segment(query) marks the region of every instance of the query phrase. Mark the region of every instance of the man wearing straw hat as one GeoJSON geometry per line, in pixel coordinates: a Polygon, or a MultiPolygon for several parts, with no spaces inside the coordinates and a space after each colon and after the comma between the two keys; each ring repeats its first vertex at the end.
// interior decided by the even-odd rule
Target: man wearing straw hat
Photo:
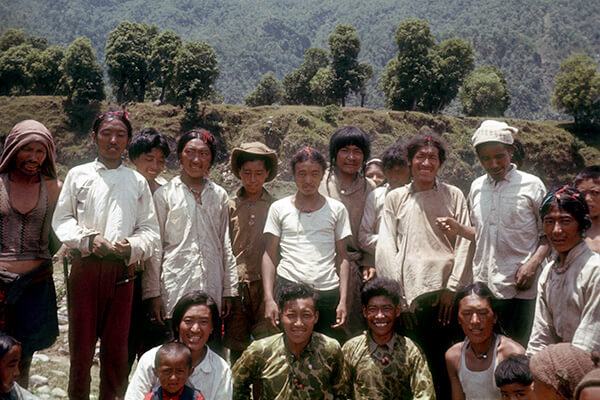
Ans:
{"type": "Polygon", "coordinates": [[[277,154],[261,142],[242,143],[232,151],[231,168],[234,175],[241,180],[242,186],[229,203],[230,231],[233,252],[236,258],[239,280],[239,297],[233,300],[231,314],[225,321],[225,345],[230,348],[232,365],[250,343],[251,338],[258,339],[274,333],[265,319],[261,266],[264,249],[263,231],[269,208],[274,199],[263,186],[265,182],[273,181],[277,174],[277,154]]]}
{"type": "Polygon", "coordinates": [[[34,352],[48,347],[53,344],[58,334],[58,326],[56,310],[56,296],[52,275],[52,255],[60,243],[53,241],[56,246],[50,246],[51,219],[62,185],[57,178],[55,162],[55,146],[52,135],[44,125],[34,120],[24,120],[13,127],[6,139],[4,149],[0,158],[0,331],[10,334],[22,343],[19,384],[27,389],[31,361],[34,352]]]}

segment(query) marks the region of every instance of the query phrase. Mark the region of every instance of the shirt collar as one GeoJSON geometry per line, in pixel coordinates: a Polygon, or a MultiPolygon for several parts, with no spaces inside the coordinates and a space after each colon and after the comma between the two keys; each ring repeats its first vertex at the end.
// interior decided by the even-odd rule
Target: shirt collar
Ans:
{"type": "Polygon", "coordinates": [[[363,189],[367,183],[360,173],[358,173],[353,181],[349,187],[343,190],[341,189],[339,181],[336,172],[335,168],[330,172],[332,174],[326,173],[324,179],[326,179],[330,176],[330,180],[334,183],[339,193],[343,195],[348,196],[358,191],[363,189]]]}
{"type": "MultiPolygon", "coordinates": [[[[185,186],[189,191],[189,187],[181,180],[181,176],[177,175],[172,179],[176,186],[185,186]]],[[[210,179],[206,177],[205,180],[205,184],[203,189],[203,193],[206,190],[214,190],[213,185],[213,183],[210,179]]]]}
{"type": "MultiPolygon", "coordinates": [[[[105,170],[109,170],[109,168],[97,158],[94,161],[94,167],[96,171],[105,170]]],[[[124,168],[123,162],[121,162],[117,168],[113,169],[114,170],[118,170],[124,168]]]]}
{"type": "MultiPolygon", "coordinates": [[[[417,191],[416,185],[415,184],[413,180],[412,179],[409,185],[409,192],[412,193],[416,193],[417,191]]],[[[434,182],[433,188],[430,190],[437,190],[439,185],[439,181],[436,175],[434,182]]]]}
{"type": "Polygon", "coordinates": [[[180,397],[185,387],[185,386],[181,388],[177,393],[171,394],[167,392],[163,389],[161,387],[163,399],[166,400],[178,400],[180,397]]]}
{"type": "MultiPolygon", "coordinates": [[[[314,340],[315,333],[313,332],[310,339],[308,343],[305,347],[300,354],[301,359],[306,353],[310,354],[315,353],[316,349],[316,340],[314,340]]],[[[285,339],[285,333],[281,333],[281,339],[283,344],[284,350],[289,356],[296,357],[291,351],[289,348],[285,339]]]]}
{"type": "Polygon", "coordinates": [[[501,181],[497,181],[494,179],[488,174],[486,174],[486,178],[489,184],[494,185],[503,181],[507,181],[510,182],[510,181],[515,175],[517,168],[516,169],[516,164],[511,163],[511,164],[508,170],[501,181]]]}
{"type": "Polygon", "coordinates": [[[368,349],[370,354],[374,353],[377,349],[379,347],[384,347],[389,353],[393,353],[396,338],[396,334],[394,332],[390,340],[386,343],[382,345],[379,344],[374,341],[369,331],[366,332],[368,349]]]}
{"type": "Polygon", "coordinates": [[[585,240],[582,240],[570,250],[565,260],[564,265],[572,264],[574,260],[575,260],[581,255],[587,251],[589,251],[589,249],[587,245],[584,241],[585,240]]]}
{"type": "MultiPolygon", "coordinates": [[[[268,191],[263,187],[262,192],[258,200],[259,201],[270,202],[272,201],[272,197],[268,191]]],[[[237,190],[236,194],[237,198],[241,201],[247,201],[243,199],[242,198],[244,191],[244,187],[242,186],[237,190]]]]}

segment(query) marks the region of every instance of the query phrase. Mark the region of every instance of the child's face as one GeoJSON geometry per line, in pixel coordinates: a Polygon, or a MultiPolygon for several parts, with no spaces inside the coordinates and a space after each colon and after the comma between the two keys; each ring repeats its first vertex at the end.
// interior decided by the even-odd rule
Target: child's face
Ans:
{"type": "Polygon", "coordinates": [[[589,207],[590,215],[591,219],[600,216],[600,184],[597,180],[591,179],[587,179],[582,181],[577,185],[577,189],[583,194],[586,201],[589,207]]]}
{"type": "Polygon", "coordinates": [[[191,374],[188,358],[186,354],[166,354],[161,357],[161,364],[158,369],[157,372],[161,386],[166,392],[173,394],[178,392],[185,384],[188,378],[191,374]]]}
{"type": "Polygon", "coordinates": [[[0,393],[8,393],[12,389],[15,379],[20,375],[19,368],[19,364],[21,356],[21,346],[17,344],[12,347],[0,360],[0,393]]]}
{"type": "Polygon", "coordinates": [[[240,169],[239,174],[241,178],[242,184],[247,195],[260,195],[265,181],[268,176],[268,171],[266,170],[264,161],[260,160],[255,160],[253,161],[248,161],[243,164],[240,169]]]}
{"type": "Polygon", "coordinates": [[[369,178],[375,182],[376,186],[380,186],[381,185],[385,182],[385,178],[383,170],[378,165],[373,163],[369,165],[366,169],[366,173],[365,174],[367,178],[369,178]]]}
{"type": "Polygon", "coordinates": [[[524,385],[519,383],[510,383],[512,384],[507,384],[500,387],[501,395],[503,400],[536,400],[532,384],[528,385],[524,385]]]}
{"type": "Polygon", "coordinates": [[[132,160],[136,167],[137,171],[145,177],[147,181],[152,182],[157,178],[164,169],[166,164],[166,159],[163,152],[160,148],[155,147],[149,152],[143,153],[138,157],[132,160]]]}

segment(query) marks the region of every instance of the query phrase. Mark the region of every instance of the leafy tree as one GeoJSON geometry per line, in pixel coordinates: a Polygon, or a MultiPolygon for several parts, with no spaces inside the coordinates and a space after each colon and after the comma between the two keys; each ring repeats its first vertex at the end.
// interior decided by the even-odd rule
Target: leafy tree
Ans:
{"type": "Polygon", "coordinates": [[[556,85],[552,99],[552,106],[556,109],[564,112],[572,116],[577,127],[580,127],[600,122],[600,76],[597,65],[590,57],[584,54],[575,54],[570,57],[561,64],[558,73],[555,78],[556,85]]]}
{"type": "Polygon", "coordinates": [[[213,85],[220,74],[217,65],[217,57],[213,48],[205,42],[199,41],[189,41],[184,44],[178,53],[174,61],[174,79],[173,83],[177,100],[180,105],[185,105],[189,106],[191,110],[197,110],[197,101],[209,98],[214,92],[213,85]]]}
{"type": "Polygon", "coordinates": [[[372,78],[373,74],[373,70],[372,66],[366,63],[362,62],[358,64],[357,68],[359,79],[359,85],[357,91],[361,98],[360,105],[362,107],[364,107],[365,100],[367,92],[366,82],[372,78]]]}
{"type": "Polygon", "coordinates": [[[331,67],[320,68],[310,81],[312,104],[323,106],[336,103],[337,97],[335,82],[335,74],[331,67]]]}
{"type": "Polygon", "coordinates": [[[26,43],[30,44],[33,48],[37,49],[42,51],[48,48],[48,41],[46,37],[36,36],[30,36],[26,38],[26,43]]]}
{"type": "Polygon", "coordinates": [[[0,52],[3,52],[7,50],[12,47],[18,46],[26,43],[26,39],[24,31],[10,28],[4,31],[0,37],[0,52]]]}
{"type": "Polygon", "coordinates": [[[493,66],[485,66],[477,69],[470,74],[466,79],[460,92],[463,113],[468,116],[485,116],[496,117],[503,116],[510,103],[510,96],[504,75],[500,70],[493,66]]]}
{"type": "Polygon", "coordinates": [[[67,89],[68,101],[77,104],[85,104],[95,100],[103,100],[105,97],[103,77],[102,69],[98,63],[89,39],[85,37],[81,37],[77,39],[67,48],[63,64],[63,68],[65,75],[65,84],[67,89]]]}
{"type": "Polygon", "coordinates": [[[154,38],[151,43],[151,52],[149,60],[152,80],[161,90],[160,99],[162,103],[165,99],[165,95],[167,91],[172,92],[173,90],[171,86],[172,82],[172,74],[174,67],[174,61],[177,54],[182,45],[181,38],[171,30],[162,33],[154,38]]]}
{"type": "Polygon", "coordinates": [[[271,72],[269,72],[263,76],[259,84],[245,99],[245,104],[251,107],[265,105],[271,105],[279,101],[280,95],[280,91],[279,82],[271,72]]]}
{"type": "Polygon", "coordinates": [[[106,46],[105,58],[109,79],[116,89],[117,102],[136,100],[140,103],[144,101],[146,89],[149,79],[149,59],[151,52],[151,41],[158,33],[158,28],[152,25],[123,21],[114,30],[110,32],[106,46]]]}
{"type": "Polygon", "coordinates": [[[14,91],[20,95],[26,94],[29,84],[30,77],[27,68],[27,61],[31,54],[36,51],[30,44],[21,44],[9,48],[0,55],[0,93],[9,94],[14,91]]]}
{"type": "Polygon", "coordinates": [[[285,76],[282,82],[283,100],[284,104],[312,104],[310,82],[319,69],[327,67],[329,63],[327,52],[319,48],[309,48],[305,53],[304,60],[300,68],[285,76]]]}
{"type": "Polygon", "coordinates": [[[65,56],[62,48],[55,46],[51,46],[42,51],[33,51],[29,56],[27,60],[27,70],[33,85],[33,90],[35,94],[50,95],[62,94],[63,90],[62,86],[64,82],[63,61],[65,56]]]}
{"type": "Polygon", "coordinates": [[[358,90],[359,84],[359,75],[357,58],[361,48],[360,38],[353,26],[349,24],[341,24],[336,27],[328,39],[331,55],[331,69],[334,81],[333,86],[336,97],[341,100],[342,106],[345,106],[345,98],[351,90],[358,90]]]}

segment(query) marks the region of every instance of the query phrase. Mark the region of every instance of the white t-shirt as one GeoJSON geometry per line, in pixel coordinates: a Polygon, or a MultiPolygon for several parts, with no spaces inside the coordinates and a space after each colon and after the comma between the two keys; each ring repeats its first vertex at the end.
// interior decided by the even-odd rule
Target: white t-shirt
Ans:
{"type": "Polygon", "coordinates": [[[339,278],[336,273],[335,264],[336,251],[335,242],[351,236],[351,232],[348,213],[343,203],[328,197],[324,205],[319,209],[310,213],[302,212],[295,207],[290,196],[274,202],[270,208],[263,233],[269,233],[280,238],[280,251],[281,259],[277,268],[277,274],[281,277],[290,281],[307,283],[319,291],[333,290],[339,287],[339,278]]]}

